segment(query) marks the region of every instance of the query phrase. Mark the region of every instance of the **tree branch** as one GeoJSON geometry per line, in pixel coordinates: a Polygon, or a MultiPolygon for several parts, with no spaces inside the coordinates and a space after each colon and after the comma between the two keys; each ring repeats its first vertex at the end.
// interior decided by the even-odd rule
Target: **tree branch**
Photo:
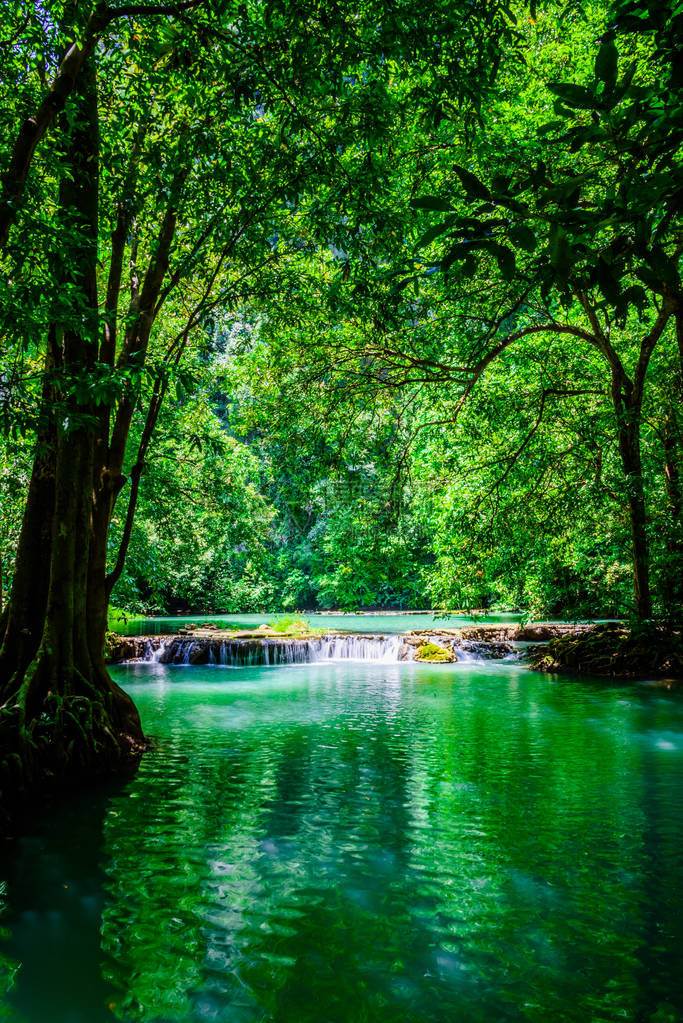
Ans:
{"type": "MultiPolygon", "coordinates": [[[[133,364],[141,365],[144,361],[154,320],[155,308],[164,278],[168,270],[170,250],[177,221],[176,201],[188,174],[188,169],[184,167],[176,172],[171,192],[172,200],[164,216],[160,231],[155,254],[151,260],[142,287],[132,323],[128,330],[122,351],[116,365],[120,368],[133,364]]],[[[136,403],[126,394],[120,402],[112,432],[109,461],[111,470],[119,476],[122,471],[127,439],[136,403]]]]}
{"type": "Polygon", "coordinates": [[[98,3],[88,19],[82,38],[70,46],[60,64],[53,82],[34,114],[24,119],[16,138],[3,179],[0,194],[0,251],[5,247],[11,226],[16,215],[36,149],[71,94],[84,63],[92,54],[105,29],[117,19],[130,16],[180,16],[185,12],[202,5],[206,0],[185,0],[177,4],[130,4],[117,8],[109,8],[103,3],[98,3]]]}

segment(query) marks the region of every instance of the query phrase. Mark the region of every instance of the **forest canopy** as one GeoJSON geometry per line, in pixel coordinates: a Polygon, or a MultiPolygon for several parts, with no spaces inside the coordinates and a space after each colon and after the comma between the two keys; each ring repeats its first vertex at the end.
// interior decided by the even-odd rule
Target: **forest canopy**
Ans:
{"type": "Polygon", "coordinates": [[[129,611],[232,611],[376,607],[515,608],[532,615],[680,617],[683,570],[680,475],[683,314],[681,304],[681,25],[675,3],[457,4],[365,4],[352,11],[330,4],[190,3],[96,6],[6,4],[0,43],[2,150],[0,354],[2,604],[7,609],[17,573],[28,572],[47,605],[51,521],[42,521],[44,569],[22,547],[32,486],[51,502],[59,454],[85,445],[64,486],[83,488],[82,504],[69,510],[74,534],[91,526],[88,574],[98,593],[92,626],[99,637],[108,602],[129,611]]]}

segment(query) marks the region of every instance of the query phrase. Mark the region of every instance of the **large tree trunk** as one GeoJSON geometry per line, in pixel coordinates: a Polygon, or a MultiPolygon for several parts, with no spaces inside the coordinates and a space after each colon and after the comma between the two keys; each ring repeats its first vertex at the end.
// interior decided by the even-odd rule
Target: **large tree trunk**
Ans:
{"type": "Polygon", "coordinates": [[[666,612],[676,623],[680,624],[683,602],[683,486],[681,476],[681,430],[679,409],[683,406],[683,311],[677,310],[675,316],[675,325],[679,356],[679,365],[670,382],[672,391],[670,407],[664,415],[662,436],[664,461],[664,474],[669,510],[669,523],[666,532],[667,558],[661,574],[661,582],[666,612]]]}
{"type": "Polygon", "coordinates": [[[665,524],[664,535],[666,559],[660,570],[659,584],[664,602],[664,611],[676,624],[680,624],[683,600],[683,499],[679,461],[680,438],[674,410],[670,410],[664,417],[662,438],[663,442],[665,484],[668,499],[669,521],[665,524]]]}
{"type": "Polygon", "coordinates": [[[665,415],[663,428],[664,464],[666,486],[674,528],[680,530],[683,508],[683,497],[679,459],[681,442],[680,420],[676,412],[676,408],[680,409],[683,398],[683,311],[679,309],[675,315],[675,326],[679,357],[678,373],[674,373],[672,407],[665,415]]]}
{"type": "Polygon", "coordinates": [[[645,619],[652,617],[652,604],[650,584],[650,563],[647,530],[646,504],[642,473],[642,464],[640,442],[640,429],[641,409],[639,396],[634,397],[632,385],[623,374],[612,372],[612,397],[617,420],[618,445],[626,485],[631,537],[634,605],[638,617],[645,619]]]}
{"type": "Polygon", "coordinates": [[[74,391],[73,381],[87,376],[97,358],[99,340],[97,294],[98,165],[97,98],[93,60],[82,70],[73,103],[60,197],[63,276],[56,289],[55,324],[51,332],[60,413],[45,442],[38,446],[23,525],[13,586],[4,620],[0,661],[0,746],[2,750],[0,800],[7,812],[47,786],[59,786],[127,772],[136,766],[145,745],[138,714],[130,698],[111,680],[104,666],[103,651],[107,608],[103,566],[99,565],[100,543],[92,543],[95,410],[74,391]],[[97,573],[90,569],[90,553],[97,554],[97,573]],[[93,584],[99,572],[102,585],[93,584]]]}
{"type": "MultiPolygon", "coordinates": [[[[47,603],[52,527],[49,511],[54,505],[55,471],[55,434],[49,411],[52,396],[50,387],[46,384],[43,390],[42,405],[49,418],[39,433],[17,549],[12,594],[0,622],[0,686],[17,670],[24,671],[34,656],[39,646],[47,603]]],[[[45,365],[47,374],[54,368],[55,338],[52,329],[48,338],[45,365]]]]}
{"type": "Polygon", "coordinates": [[[679,443],[677,427],[673,414],[669,412],[664,416],[663,432],[664,473],[670,513],[675,527],[680,525],[683,506],[683,497],[681,489],[681,481],[678,463],[678,453],[679,443]]]}

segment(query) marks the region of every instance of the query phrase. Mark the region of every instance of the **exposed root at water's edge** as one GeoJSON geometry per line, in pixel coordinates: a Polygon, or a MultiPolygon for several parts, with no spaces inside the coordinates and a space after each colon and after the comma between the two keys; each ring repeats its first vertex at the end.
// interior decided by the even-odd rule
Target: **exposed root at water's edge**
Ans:
{"type": "Polygon", "coordinates": [[[611,623],[598,625],[588,631],[551,638],[547,645],[538,645],[531,654],[531,664],[536,670],[556,674],[581,675],[618,679],[641,678],[668,679],[673,684],[683,681],[683,637],[680,630],[650,626],[634,629],[611,623]]]}
{"type": "Polygon", "coordinates": [[[148,739],[135,729],[117,727],[104,711],[100,701],[79,698],[72,700],[63,699],[61,706],[46,704],[38,722],[21,724],[15,707],[3,706],[0,718],[0,840],[11,840],[23,831],[25,823],[40,809],[76,792],[95,786],[124,783],[136,773],[143,755],[149,746],[148,739]]]}
{"type": "Polygon", "coordinates": [[[67,793],[98,783],[129,778],[135,773],[147,745],[137,709],[129,695],[112,680],[103,664],[89,663],[87,676],[75,663],[66,664],[54,658],[51,649],[41,650],[25,671],[15,671],[5,679],[0,710],[0,838],[11,837],[17,833],[19,823],[29,817],[34,809],[67,793]]]}

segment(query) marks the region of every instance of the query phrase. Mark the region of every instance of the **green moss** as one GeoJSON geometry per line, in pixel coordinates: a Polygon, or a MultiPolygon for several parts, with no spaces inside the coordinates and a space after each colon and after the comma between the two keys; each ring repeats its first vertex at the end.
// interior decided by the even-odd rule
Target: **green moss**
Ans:
{"type": "Polygon", "coordinates": [[[451,651],[434,643],[427,642],[420,645],[415,652],[415,660],[432,663],[449,663],[454,661],[455,657],[451,651]]]}
{"type": "Polygon", "coordinates": [[[115,650],[121,641],[121,637],[117,633],[108,630],[105,635],[105,643],[104,647],[105,651],[105,659],[109,662],[111,659],[115,650]]]}
{"type": "Polygon", "coordinates": [[[655,676],[677,678],[683,677],[683,637],[675,630],[653,627],[630,628],[614,625],[601,625],[578,635],[568,635],[550,640],[546,647],[541,647],[532,654],[532,665],[541,671],[558,672],[565,671],[587,675],[621,677],[655,676]]]}
{"type": "Polygon", "coordinates": [[[277,635],[288,635],[301,637],[305,635],[315,635],[320,633],[324,630],[313,628],[306,619],[296,615],[284,615],[268,621],[268,625],[277,635]]]}

